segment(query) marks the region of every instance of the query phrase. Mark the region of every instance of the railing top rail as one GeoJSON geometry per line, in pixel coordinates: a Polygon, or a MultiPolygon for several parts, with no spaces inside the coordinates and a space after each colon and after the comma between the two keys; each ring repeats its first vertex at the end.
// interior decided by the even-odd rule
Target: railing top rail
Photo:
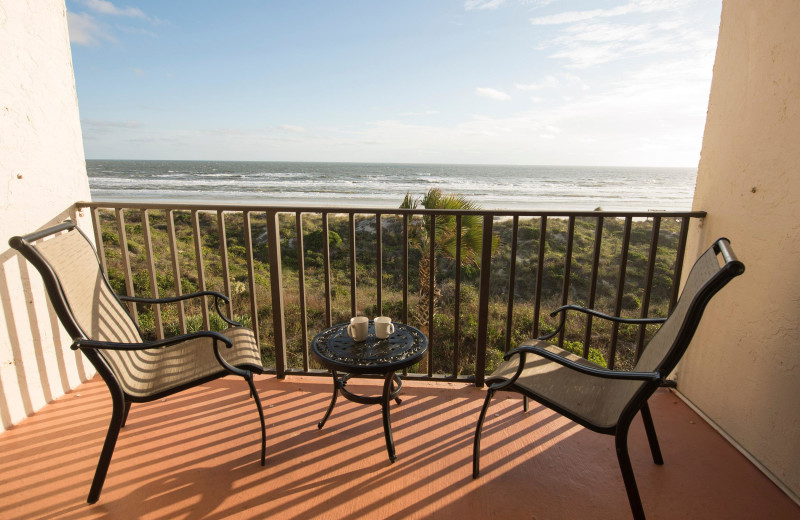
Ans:
{"type": "Polygon", "coordinates": [[[490,210],[453,210],[417,208],[409,209],[378,207],[305,206],[258,205],[244,204],[163,203],[122,201],[81,201],[76,203],[77,208],[97,208],[207,211],[298,213],[310,213],[392,215],[419,215],[423,214],[496,216],[555,217],[573,216],[580,217],[631,217],[636,218],[669,217],[684,217],[705,218],[706,211],[607,211],[551,210],[531,211],[494,209],[490,210]]]}

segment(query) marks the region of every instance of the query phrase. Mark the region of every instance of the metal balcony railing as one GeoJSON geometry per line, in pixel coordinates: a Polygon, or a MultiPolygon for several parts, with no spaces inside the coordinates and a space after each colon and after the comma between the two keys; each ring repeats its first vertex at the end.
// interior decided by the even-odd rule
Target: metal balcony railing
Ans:
{"type": "MultiPolygon", "coordinates": [[[[705,212],[574,212],[474,211],[411,209],[82,202],[77,207],[90,210],[101,264],[118,293],[163,297],[198,290],[216,289],[231,298],[227,312],[254,329],[265,359],[280,378],[293,373],[324,374],[309,356],[309,340],[322,329],[357,314],[392,316],[395,320],[416,325],[428,334],[430,345],[428,358],[406,377],[442,380],[469,380],[480,386],[501,355],[520,341],[552,330],[555,323],[547,314],[552,307],[574,302],[612,314],[644,317],[667,314],[676,303],[690,219],[704,218],[705,212]]],[[[570,324],[558,337],[559,344],[610,368],[631,366],[654,329],[643,326],[594,325],[590,315],[570,324]]],[[[208,303],[187,310],[182,302],[171,308],[129,308],[145,334],[158,338],[198,328],[220,327],[208,312],[208,303]]]]}

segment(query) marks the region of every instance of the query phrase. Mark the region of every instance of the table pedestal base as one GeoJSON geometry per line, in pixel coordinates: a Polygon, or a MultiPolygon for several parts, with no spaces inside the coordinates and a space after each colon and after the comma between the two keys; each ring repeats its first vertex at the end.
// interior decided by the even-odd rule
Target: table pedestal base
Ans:
{"type": "Polygon", "coordinates": [[[330,415],[336,403],[337,396],[340,391],[345,398],[351,401],[362,404],[380,404],[382,408],[383,425],[387,449],[390,461],[395,462],[396,458],[391,426],[389,408],[392,398],[399,405],[402,401],[398,396],[402,387],[402,379],[393,371],[387,372],[384,376],[383,394],[379,397],[357,395],[346,389],[347,382],[354,374],[345,374],[339,377],[336,371],[332,370],[334,386],[331,402],[323,418],[318,424],[319,430],[323,427],[330,415]]]}

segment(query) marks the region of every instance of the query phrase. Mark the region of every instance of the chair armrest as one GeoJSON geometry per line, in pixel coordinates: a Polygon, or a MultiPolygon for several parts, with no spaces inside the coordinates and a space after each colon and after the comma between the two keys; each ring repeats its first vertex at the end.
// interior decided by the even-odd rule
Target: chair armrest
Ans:
{"type": "Polygon", "coordinates": [[[595,310],[573,305],[566,305],[556,309],[549,314],[552,318],[561,312],[561,318],[559,324],[553,332],[535,339],[544,340],[552,338],[562,330],[566,321],[567,311],[573,310],[579,312],[618,323],[633,324],[657,324],[664,323],[667,318],[626,318],[605,314],[595,310]]]}
{"type": "Polygon", "coordinates": [[[134,343],[124,343],[100,341],[87,339],[76,339],[71,346],[72,350],[85,349],[102,349],[132,351],[142,350],[156,348],[165,348],[182,343],[189,340],[204,337],[208,337],[214,340],[212,343],[216,359],[225,370],[233,374],[248,378],[249,371],[238,368],[231,365],[220,355],[219,350],[218,342],[224,343],[227,348],[232,348],[233,344],[231,339],[215,331],[199,331],[150,342],[134,343]]]}
{"type": "Polygon", "coordinates": [[[242,324],[228,318],[221,310],[219,304],[221,299],[224,303],[229,303],[229,298],[221,293],[214,291],[200,291],[198,292],[172,297],[160,298],[150,298],[134,297],[123,295],[118,295],[118,298],[122,301],[137,303],[158,304],[173,303],[203,296],[214,296],[215,309],[219,316],[227,323],[234,326],[242,326],[242,324]]]}
{"type": "Polygon", "coordinates": [[[659,372],[635,372],[615,371],[604,369],[589,367],[560,356],[539,346],[522,346],[508,352],[504,357],[507,362],[513,355],[520,355],[520,361],[516,372],[512,378],[497,385],[491,385],[494,390],[503,388],[512,384],[516,381],[523,371],[526,359],[526,354],[531,353],[557,363],[568,368],[575,370],[584,374],[608,379],[625,380],[636,380],[650,382],[655,381],[659,381],[663,378],[659,372]]]}

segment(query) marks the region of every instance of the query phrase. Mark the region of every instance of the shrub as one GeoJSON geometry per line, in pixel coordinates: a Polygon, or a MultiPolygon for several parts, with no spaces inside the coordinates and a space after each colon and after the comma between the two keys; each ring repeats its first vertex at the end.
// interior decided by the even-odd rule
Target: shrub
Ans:
{"type": "Polygon", "coordinates": [[[641,302],[639,298],[635,294],[631,293],[624,293],[622,300],[622,308],[629,311],[638,310],[641,306],[641,302]]]}
{"type": "MultiPolygon", "coordinates": [[[[588,360],[593,363],[602,367],[607,367],[607,364],[602,354],[598,349],[590,347],[588,355],[588,360]]],[[[583,356],[583,343],[579,341],[564,341],[563,349],[579,356],[583,356]]]]}

